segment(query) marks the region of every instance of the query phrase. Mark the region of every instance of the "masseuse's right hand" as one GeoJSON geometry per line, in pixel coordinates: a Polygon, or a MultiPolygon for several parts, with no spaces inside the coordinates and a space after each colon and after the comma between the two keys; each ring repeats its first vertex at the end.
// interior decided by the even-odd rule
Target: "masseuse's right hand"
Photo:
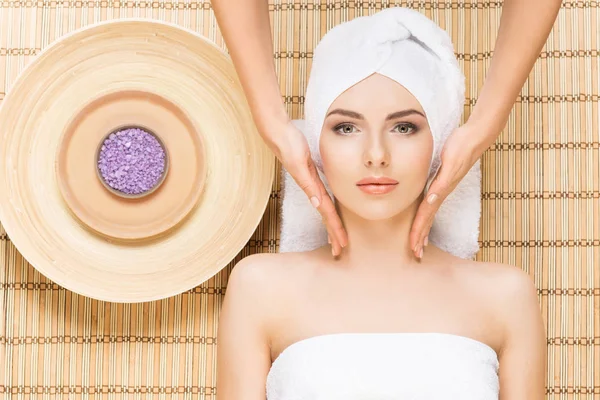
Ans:
{"type": "Polygon", "coordinates": [[[306,137],[289,121],[278,127],[279,132],[265,135],[269,138],[276,138],[267,141],[273,151],[284,167],[307,196],[313,206],[319,211],[326,226],[333,255],[340,255],[342,247],[346,246],[348,241],[346,233],[332,200],[326,190],[312,159],[306,137]]]}
{"type": "Polygon", "coordinates": [[[339,255],[342,247],[347,244],[347,236],[331,199],[328,195],[313,163],[306,138],[291,122],[282,102],[279,83],[274,67],[270,20],[267,0],[212,0],[212,5],[221,30],[259,131],[262,137],[286,169],[306,194],[311,202],[319,211],[327,228],[334,256],[339,255]]]}

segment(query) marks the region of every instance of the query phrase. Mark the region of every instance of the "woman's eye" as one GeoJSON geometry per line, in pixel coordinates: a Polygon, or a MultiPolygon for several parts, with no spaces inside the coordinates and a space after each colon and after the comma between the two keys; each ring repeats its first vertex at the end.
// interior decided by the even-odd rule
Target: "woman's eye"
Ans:
{"type": "Polygon", "coordinates": [[[356,129],[353,125],[347,124],[342,124],[344,125],[339,125],[339,126],[335,128],[335,131],[343,135],[349,135],[355,133],[356,129]]]}
{"type": "Polygon", "coordinates": [[[396,130],[398,133],[403,134],[408,134],[412,133],[415,129],[416,128],[414,125],[410,124],[399,124],[393,129],[396,130]]]}

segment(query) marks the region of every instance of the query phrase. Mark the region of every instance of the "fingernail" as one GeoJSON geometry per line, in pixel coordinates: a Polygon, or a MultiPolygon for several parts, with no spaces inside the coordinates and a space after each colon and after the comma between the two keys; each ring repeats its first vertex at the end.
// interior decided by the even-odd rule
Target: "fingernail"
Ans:
{"type": "Polygon", "coordinates": [[[428,246],[428,236],[426,236],[424,240],[424,246],[428,246]]]}
{"type": "Polygon", "coordinates": [[[430,204],[432,204],[437,200],[438,196],[435,194],[430,194],[432,195],[428,196],[427,202],[430,204]]]}
{"type": "Polygon", "coordinates": [[[423,248],[421,248],[419,254],[419,259],[422,259],[423,255],[423,248]]]}
{"type": "Polygon", "coordinates": [[[328,243],[331,244],[331,240],[329,235],[328,238],[328,243]]]}
{"type": "Polygon", "coordinates": [[[316,196],[312,196],[314,197],[311,197],[310,201],[313,206],[313,207],[318,208],[320,204],[320,203],[317,197],[316,196]]]}

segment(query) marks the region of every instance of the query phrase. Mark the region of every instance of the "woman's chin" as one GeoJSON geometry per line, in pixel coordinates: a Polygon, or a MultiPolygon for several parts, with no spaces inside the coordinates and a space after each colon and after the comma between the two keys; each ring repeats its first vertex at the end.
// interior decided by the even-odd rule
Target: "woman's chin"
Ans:
{"type": "Polygon", "coordinates": [[[371,202],[367,201],[350,208],[352,212],[362,219],[370,221],[380,221],[392,219],[406,211],[406,207],[396,202],[387,202],[375,201],[371,202]]]}

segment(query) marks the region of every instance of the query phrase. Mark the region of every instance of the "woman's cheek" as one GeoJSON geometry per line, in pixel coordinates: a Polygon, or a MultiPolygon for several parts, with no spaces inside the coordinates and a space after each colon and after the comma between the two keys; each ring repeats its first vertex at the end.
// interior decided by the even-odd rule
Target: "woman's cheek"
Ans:
{"type": "Polygon", "coordinates": [[[423,138],[419,138],[419,140],[414,141],[411,145],[405,147],[394,157],[396,161],[402,163],[403,167],[412,171],[412,175],[417,179],[421,179],[429,174],[429,168],[433,149],[432,140],[423,140],[423,138]]]}
{"type": "Polygon", "coordinates": [[[357,155],[356,146],[354,146],[350,143],[345,143],[345,138],[329,137],[323,138],[322,137],[320,151],[324,169],[328,169],[333,173],[339,169],[344,169],[356,162],[358,159],[360,162],[360,154],[357,155]]]}
{"type": "Polygon", "coordinates": [[[343,164],[336,160],[326,156],[322,155],[323,169],[324,174],[332,191],[337,191],[337,188],[341,185],[341,181],[343,181],[345,172],[343,168],[343,164]]]}
{"type": "Polygon", "coordinates": [[[328,182],[330,188],[334,196],[344,203],[348,200],[349,190],[350,190],[349,186],[352,186],[352,173],[353,169],[351,165],[351,161],[344,157],[344,153],[336,151],[332,152],[324,151],[321,152],[321,157],[323,165],[324,174],[328,182]]]}

